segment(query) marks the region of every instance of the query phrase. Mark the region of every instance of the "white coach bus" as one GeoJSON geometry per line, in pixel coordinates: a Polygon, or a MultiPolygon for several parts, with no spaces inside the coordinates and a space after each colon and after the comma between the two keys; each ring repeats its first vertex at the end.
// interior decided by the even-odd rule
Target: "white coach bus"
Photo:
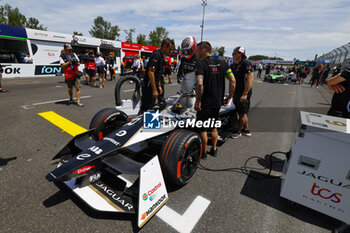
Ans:
{"type": "MultiPolygon", "coordinates": [[[[85,53],[86,50],[94,50],[94,52],[102,52],[106,54],[111,54],[114,58],[117,73],[121,73],[119,69],[121,61],[121,42],[80,36],[75,36],[67,34],[52,32],[16,27],[0,24],[0,63],[4,69],[3,78],[25,77],[44,76],[50,76],[62,73],[59,63],[59,57],[63,48],[64,43],[71,43],[74,51],[78,56],[85,53]],[[33,62],[27,62],[26,56],[30,57],[33,62]]],[[[78,69],[84,69],[83,64],[78,69]]]]}

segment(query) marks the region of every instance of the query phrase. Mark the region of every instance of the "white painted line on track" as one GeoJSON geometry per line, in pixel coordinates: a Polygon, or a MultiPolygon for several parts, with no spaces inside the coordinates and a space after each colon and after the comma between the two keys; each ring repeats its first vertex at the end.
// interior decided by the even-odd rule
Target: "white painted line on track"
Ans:
{"type": "Polygon", "coordinates": [[[167,223],[179,232],[182,233],[190,233],[193,229],[209,205],[210,201],[201,196],[197,196],[196,198],[188,208],[184,214],[182,215],[179,214],[167,206],[163,206],[160,210],[156,215],[157,216],[167,223]]]}
{"type": "MultiPolygon", "coordinates": [[[[62,99],[58,100],[55,100],[43,102],[31,104],[32,105],[25,105],[21,106],[23,109],[28,110],[32,108],[30,107],[41,105],[53,103],[65,101],[67,101],[70,99],[62,99]]],[[[82,99],[89,98],[93,96],[88,95],[90,96],[85,96],[79,97],[82,99]]],[[[76,100],[76,98],[73,99],[76,100]]]]}
{"type": "Polygon", "coordinates": [[[128,90],[124,90],[123,92],[130,92],[135,90],[136,89],[132,89],[128,90]]]}
{"type": "MultiPolygon", "coordinates": [[[[61,99],[59,100],[55,100],[43,102],[36,103],[32,104],[34,106],[47,104],[59,102],[63,101],[67,101],[70,99],[61,99]]],[[[85,96],[79,97],[82,99],[89,98],[93,96],[88,95],[90,96],[85,96]]],[[[76,98],[73,99],[76,100],[76,98]]]]}
{"type": "MultiPolygon", "coordinates": [[[[156,215],[158,217],[168,224],[176,230],[181,233],[190,233],[206,210],[210,203],[209,200],[199,195],[195,199],[187,209],[183,215],[178,214],[178,213],[166,205],[161,208],[156,215]]],[[[126,182],[128,188],[132,185],[131,181],[121,175],[117,176],[126,182]]]]}

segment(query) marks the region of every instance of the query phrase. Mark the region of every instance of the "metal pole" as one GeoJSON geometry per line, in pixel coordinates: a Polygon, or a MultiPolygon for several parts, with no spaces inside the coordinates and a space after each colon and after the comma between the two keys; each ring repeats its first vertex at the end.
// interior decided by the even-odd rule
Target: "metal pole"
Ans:
{"type": "Polygon", "coordinates": [[[207,0],[202,0],[202,4],[201,4],[203,7],[202,23],[203,24],[199,27],[201,27],[201,43],[203,39],[204,22],[205,8],[205,7],[207,4],[207,0]]]}

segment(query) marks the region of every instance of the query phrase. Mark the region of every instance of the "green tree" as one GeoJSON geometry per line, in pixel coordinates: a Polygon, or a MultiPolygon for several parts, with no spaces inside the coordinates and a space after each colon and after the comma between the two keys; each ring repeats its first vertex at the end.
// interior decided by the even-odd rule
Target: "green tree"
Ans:
{"type": "Polygon", "coordinates": [[[9,26],[25,27],[35,29],[43,30],[47,30],[48,29],[41,24],[40,24],[39,20],[35,18],[31,17],[27,20],[27,18],[21,13],[17,7],[16,8],[12,8],[9,4],[5,4],[0,6],[0,24],[11,25],[9,26]]]}
{"type": "Polygon", "coordinates": [[[31,17],[27,20],[26,25],[26,27],[29,28],[33,29],[42,30],[46,31],[47,29],[47,27],[45,27],[41,24],[40,23],[38,19],[31,17]]]}
{"type": "Polygon", "coordinates": [[[224,56],[225,52],[225,48],[226,47],[222,46],[217,49],[219,57],[220,56],[224,56]]]}
{"type": "Polygon", "coordinates": [[[136,39],[136,43],[139,44],[141,44],[146,45],[147,43],[146,39],[146,35],[144,34],[139,33],[141,34],[137,35],[136,39]]]}
{"type": "Polygon", "coordinates": [[[126,34],[125,41],[131,43],[133,43],[133,35],[135,32],[135,28],[131,28],[128,30],[125,29],[123,30],[126,34]]]}
{"type": "Polygon", "coordinates": [[[260,55],[255,55],[251,56],[247,59],[255,61],[260,60],[267,60],[270,58],[268,56],[260,55]]]}
{"type": "Polygon", "coordinates": [[[273,57],[269,57],[269,60],[283,60],[283,58],[279,57],[275,57],[277,56],[273,57]]]}
{"type": "Polygon", "coordinates": [[[168,37],[169,33],[166,29],[167,28],[161,27],[156,27],[156,29],[155,30],[150,32],[149,35],[150,44],[154,46],[161,46],[161,43],[164,38],[168,37]]]}
{"type": "Polygon", "coordinates": [[[98,16],[98,17],[94,19],[94,23],[90,31],[89,30],[90,35],[96,38],[105,39],[116,40],[114,39],[119,38],[120,34],[119,32],[120,32],[119,26],[117,25],[112,26],[110,22],[104,20],[102,16],[98,16]]]}
{"type": "Polygon", "coordinates": [[[255,61],[260,60],[283,60],[283,58],[277,57],[270,57],[263,55],[255,55],[251,56],[247,59],[255,61]]]}
{"type": "Polygon", "coordinates": [[[217,47],[213,48],[212,53],[213,55],[218,56],[224,56],[225,51],[225,47],[223,46],[219,47],[217,47]]]}
{"type": "Polygon", "coordinates": [[[80,33],[76,31],[73,31],[73,35],[78,36],[83,36],[83,33],[80,33]]]}

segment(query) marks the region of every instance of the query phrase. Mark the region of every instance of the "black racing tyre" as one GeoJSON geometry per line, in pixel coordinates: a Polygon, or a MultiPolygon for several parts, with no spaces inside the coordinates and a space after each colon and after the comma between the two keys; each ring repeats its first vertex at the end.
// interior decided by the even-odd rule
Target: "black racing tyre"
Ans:
{"type": "Polygon", "coordinates": [[[102,139],[103,137],[112,131],[120,127],[126,123],[130,120],[127,114],[122,111],[115,108],[105,108],[98,112],[92,119],[90,123],[89,129],[95,129],[95,131],[91,135],[93,139],[97,141],[102,139]]]}
{"type": "Polygon", "coordinates": [[[121,93],[120,91],[122,86],[124,82],[129,81],[133,81],[135,84],[135,88],[134,92],[132,96],[132,100],[136,102],[138,102],[140,99],[141,94],[140,96],[141,81],[137,76],[133,75],[127,75],[121,77],[116,84],[115,91],[115,96],[116,106],[121,106],[122,102],[121,97],[121,93]]]}
{"type": "Polygon", "coordinates": [[[188,183],[196,171],[200,162],[202,154],[202,143],[200,138],[197,133],[186,130],[179,129],[172,132],[168,137],[161,150],[159,160],[160,158],[161,167],[166,181],[178,187],[181,187],[188,183]]]}

